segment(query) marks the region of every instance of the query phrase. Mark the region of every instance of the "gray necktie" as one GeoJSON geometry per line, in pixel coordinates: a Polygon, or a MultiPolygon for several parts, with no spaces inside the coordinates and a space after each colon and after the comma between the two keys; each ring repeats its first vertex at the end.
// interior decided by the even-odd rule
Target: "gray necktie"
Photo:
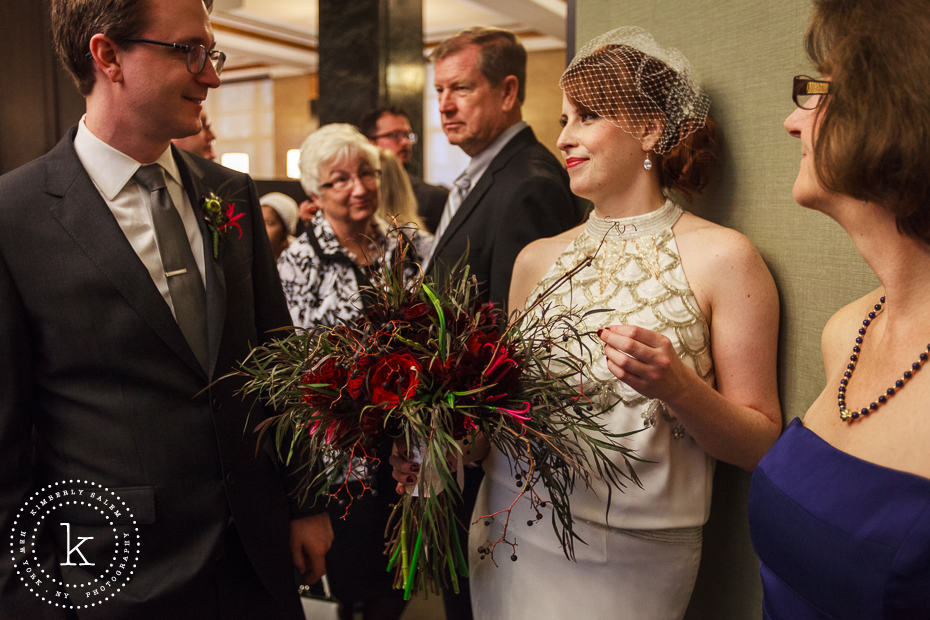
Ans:
{"type": "Polygon", "coordinates": [[[434,256],[436,247],[455,214],[468,194],[471,185],[471,181],[466,170],[457,177],[453,183],[453,187],[448,196],[440,219],[434,234],[434,241],[429,260],[425,261],[422,268],[425,270],[434,256]]]}
{"type": "Polygon", "coordinates": [[[190,347],[200,364],[206,371],[209,367],[205,316],[206,312],[206,297],[201,277],[183,223],[167,189],[163,169],[157,163],[139,167],[133,178],[150,192],[150,204],[157,243],[165,272],[176,320],[190,347]]]}

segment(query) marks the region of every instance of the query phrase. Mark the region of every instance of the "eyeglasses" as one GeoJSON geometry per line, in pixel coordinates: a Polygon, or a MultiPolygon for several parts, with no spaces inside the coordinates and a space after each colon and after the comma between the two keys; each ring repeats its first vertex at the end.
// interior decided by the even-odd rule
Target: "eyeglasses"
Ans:
{"type": "Polygon", "coordinates": [[[408,132],[400,130],[374,135],[374,139],[390,139],[396,142],[399,142],[406,137],[410,144],[416,144],[418,140],[417,134],[413,132],[408,132]]]}
{"type": "Polygon", "coordinates": [[[365,170],[355,174],[345,174],[341,173],[328,182],[320,184],[321,189],[332,189],[338,192],[343,192],[353,186],[353,179],[357,179],[366,189],[372,189],[376,188],[381,174],[381,170],[365,170]]]}
{"type": "Polygon", "coordinates": [[[831,83],[828,81],[814,79],[808,76],[802,75],[798,75],[793,78],[792,98],[797,107],[807,110],[814,110],[819,104],[821,96],[829,95],[831,83]]]}
{"type": "Polygon", "coordinates": [[[165,42],[140,38],[128,38],[120,40],[129,43],[141,43],[157,45],[172,48],[185,53],[186,55],[187,68],[189,72],[196,75],[202,72],[206,65],[207,60],[209,59],[217,75],[221,73],[226,60],[226,53],[216,50],[209,50],[202,44],[195,45],[165,42]]]}

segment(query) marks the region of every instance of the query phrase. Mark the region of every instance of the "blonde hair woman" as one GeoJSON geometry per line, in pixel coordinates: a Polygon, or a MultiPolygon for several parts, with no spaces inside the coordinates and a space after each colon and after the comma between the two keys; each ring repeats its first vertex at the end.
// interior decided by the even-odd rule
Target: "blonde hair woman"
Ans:
{"type": "Polygon", "coordinates": [[[398,158],[387,149],[378,148],[381,170],[381,196],[378,213],[381,218],[389,222],[395,222],[399,226],[411,225],[422,231],[420,235],[426,234],[424,224],[417,211],[417,202],[407,172],[398,158]]]}

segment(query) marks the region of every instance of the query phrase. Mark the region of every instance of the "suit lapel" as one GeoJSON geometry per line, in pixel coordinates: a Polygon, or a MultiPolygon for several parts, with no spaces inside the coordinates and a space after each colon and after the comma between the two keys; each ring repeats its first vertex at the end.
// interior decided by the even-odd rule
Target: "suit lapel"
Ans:
{"type": "Polygon", "coordinates": [[[172,146],[185,189],[200,226],[204,247],[207,312],[207,323],[209,354],[208,376],[212,378],[215,369],[226,318],[226,286],[223,262],[222,241],[218,260],[213,257],[212,234],[204,218],[203,203],[205,196],[212,191],[221,195],[221,190],[207,187],[204,181],[204,174],[198,162],[182,151],[172,146]]]}
{"type": "Polygon", "coordinates": [[[469,218],[493,184],[495,175],[499,171],[527,144],[536,140],[531,128],[527,127],[515,135],[492,160],[487,169],[459,207],[442,236],[437,242],[432,256],[437,256],[469,218]]]}
{"type": "Polygon", "coordinates": [[[50,205],[50,213],[68,233],[77,245],[99,269],[140,317],[153,329],[176,354],[195,370],[203,372],[180,330],[168,305],[160,294],[144,264],[138,257],[75,153],[73,143],[75,132],[73,128],[46,157],[47,192],[57,199],[50,205]]]}

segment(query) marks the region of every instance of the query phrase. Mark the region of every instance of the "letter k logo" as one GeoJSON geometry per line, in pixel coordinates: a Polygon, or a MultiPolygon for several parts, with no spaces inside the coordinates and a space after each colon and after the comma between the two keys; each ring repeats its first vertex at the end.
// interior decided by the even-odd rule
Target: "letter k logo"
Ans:
{"type": "Polygon", "coordinates": [[[92,536],[84,537],[78,537],[79,542],[72,547],[71,544],[70,527],[70,523],[65,522],[58,525],[64,526],[66,530],[66,561],[60,564],[62,566],[73,566],[77,565],[84,566],[93,566],[94,564],[88,561],[79,548],[83,544],[88,540],[93,540],[92,536]],[[82,561],[80,564],[76,564],[70,560],[72,553],[77,553],[80,557],[82,561]]]}

